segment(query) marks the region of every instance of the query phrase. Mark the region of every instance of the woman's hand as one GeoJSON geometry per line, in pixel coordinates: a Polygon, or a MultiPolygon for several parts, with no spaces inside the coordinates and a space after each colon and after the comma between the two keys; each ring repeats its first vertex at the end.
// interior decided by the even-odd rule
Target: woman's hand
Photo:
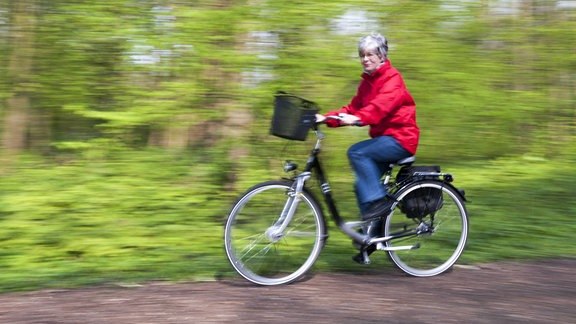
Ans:
{"type": "Polygon", "coordinates": [[[340,123],[344,125],[357,125],[357,124],[360,120],[360,118],[356,116],[348,114],[342,113],[338,115],[341,119],[340,118],[340,123]]]}
{"type": "Polygon", "coordinates": [[[347,125],[352,126],[350,125],[360,126],[362,125],[359,117],[353,115],[342,113],[341,113],[337,116],[331,116],[327,117],[321,114],[317,114],[315,115],[316,119],[316,123],[321,123],[325,121],[326,119],[330,118],[338,120],[341,126],[342,125],[347,125]]]}

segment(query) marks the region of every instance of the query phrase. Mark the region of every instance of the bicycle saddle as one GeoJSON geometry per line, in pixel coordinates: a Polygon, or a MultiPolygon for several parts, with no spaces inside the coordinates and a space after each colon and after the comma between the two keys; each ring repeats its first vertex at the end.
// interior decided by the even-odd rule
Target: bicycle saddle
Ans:
{"type": "Polygon", "coordinates": [[[415,162],[415,157],[413,154],[412,156],[396,161],[395,164],[399,166],[407,165],[411,164],[415,162]]]}

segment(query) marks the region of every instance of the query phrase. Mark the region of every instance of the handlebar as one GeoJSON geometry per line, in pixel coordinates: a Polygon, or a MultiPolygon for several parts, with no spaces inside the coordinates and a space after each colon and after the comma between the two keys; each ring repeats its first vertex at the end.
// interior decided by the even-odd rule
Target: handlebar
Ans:
{"type": "MultiPolygon", "coordinates": [[[[325,119],[322,121],[318,123],[325,123],[325,120],[330,119],[338,120],[339,121],[343,120],[343,117],[339,116],[325,116],[325,119]]],[[[357,121],[350,125],[351,126],[355,126],[360,127],[365,125],[360,121],[357,121]]]]}

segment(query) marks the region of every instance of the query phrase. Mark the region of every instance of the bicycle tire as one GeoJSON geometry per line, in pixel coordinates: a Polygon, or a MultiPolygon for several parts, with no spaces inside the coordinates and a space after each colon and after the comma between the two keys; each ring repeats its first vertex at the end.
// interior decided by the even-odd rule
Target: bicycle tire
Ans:
{"type": "MultiPolygon", "coordinates": [[[[396,266],[407,274],[418,277],[428,277],[440,274],[450,269],[457,261],[464,250],[467,240],[469,228],[468,215],[462,198],[455,188],[441,181],[429,180],[424,180],[411,183],[400,189],[395,195],[397,202],[393,211],[386,220],[384,227],[385,236],[419,230],[420,234],[392,240],[387,242],[386,246],[390,248],[401,246],[417,246],[417,248],[406,250],[394,250],[388,251],[389,257],[396,266]],[[438,211],[414,218],[410,218],[402,212],[401,207],[404,199],[408,198],[410,193],[426,194],[430,197],[437,197],[439,189],[442,193],[442,199],[438,211]]],[[[426,208],[434,210],[438,208],[426,208]]]]}
{"type": "Polygon", "coordinates": [[[282,233],[278,232],[278,225],[284,206],[294,195],[293,182],[287,181],[268,181],[256,185],[245,192],[232,207],[225,225],[224,238],[227,257],[232,266],[242,277],[255,284],[271,286],[290,283],[300,278],[314,265],[325,243],[326,237],[326,229],[325,220],[321,209],[313,196],[305,189],[299,197],[300,199],[292,219],[282,233]]]}

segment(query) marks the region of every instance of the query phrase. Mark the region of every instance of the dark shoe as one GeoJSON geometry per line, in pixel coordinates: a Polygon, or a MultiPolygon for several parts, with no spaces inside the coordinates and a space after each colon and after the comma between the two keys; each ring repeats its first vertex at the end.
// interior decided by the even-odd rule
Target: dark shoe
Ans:
{"type": "Polygon", "coordinates": [[[393,201],[387,198],[382,198],[371,203],[368,207],[366,211],[362,216],[364,220],[381,217],[388,215],[390,211],[393,204],[393,201]]]}
{"type": "Polygon", "coordinates": [[[369,255],[373,253],[376,249],[376,246],[373,244],[363,249],[356,255],[352,258],[354,261],[360,264],[369,264],[370,262],[369,255]]]}

